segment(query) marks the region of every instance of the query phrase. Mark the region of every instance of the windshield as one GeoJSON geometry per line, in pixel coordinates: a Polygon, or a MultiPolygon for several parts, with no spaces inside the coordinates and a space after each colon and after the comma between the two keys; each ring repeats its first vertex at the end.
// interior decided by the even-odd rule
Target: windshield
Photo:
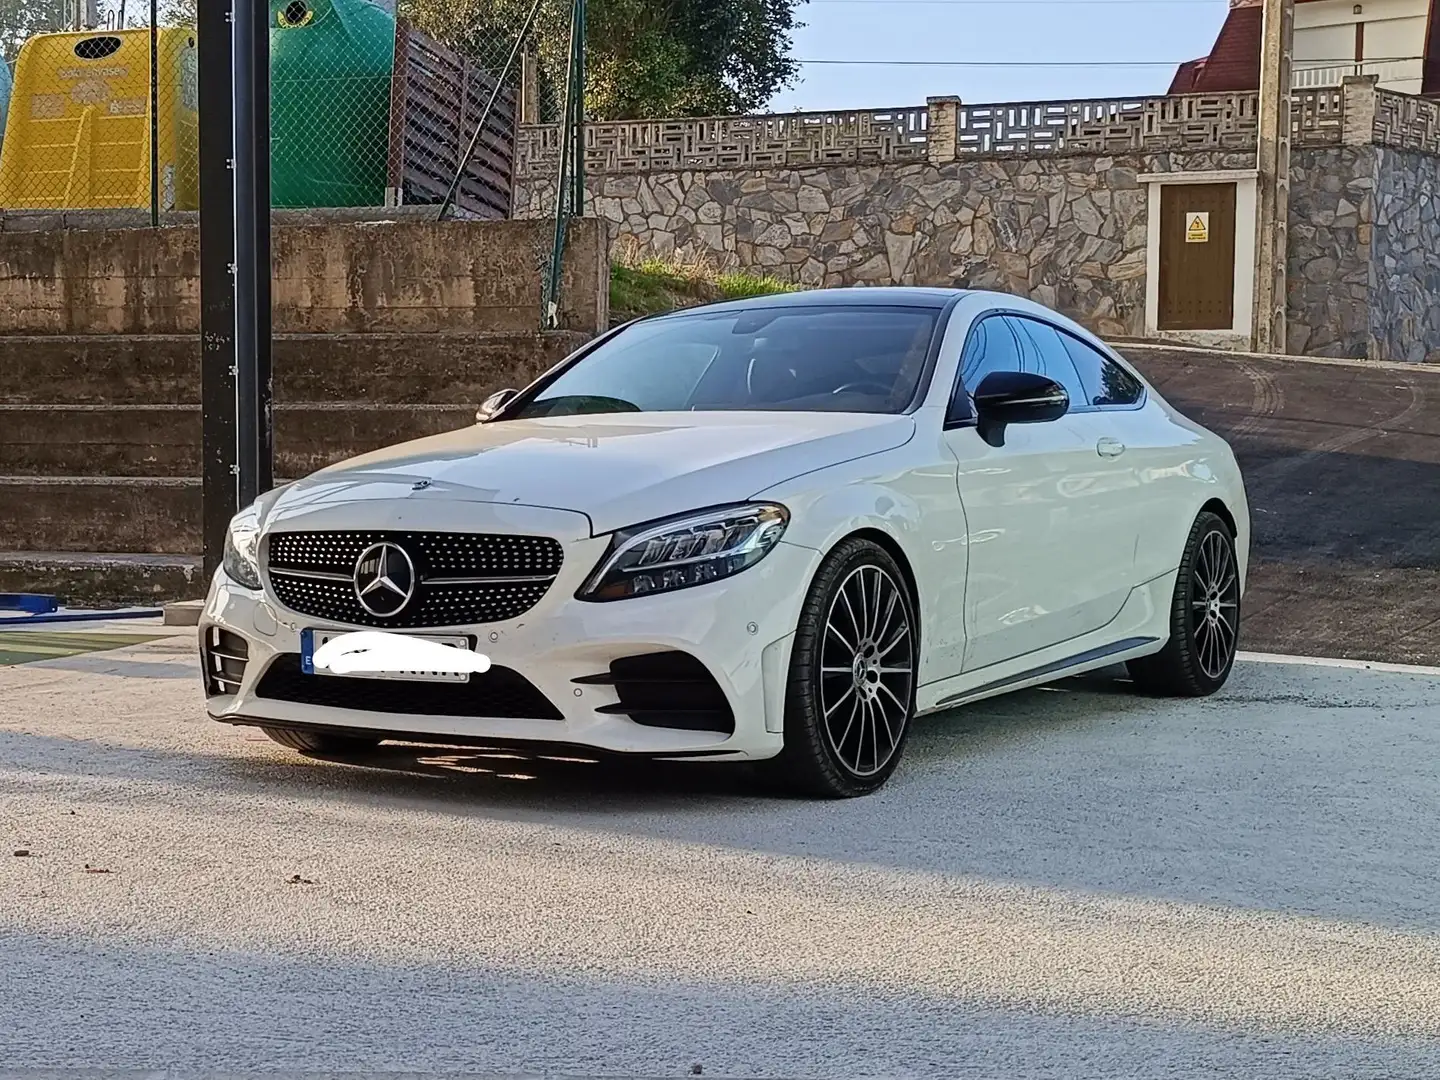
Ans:
{"type": "Polygon", "coordinates": [[[940,309],[851,305],[843,307],[768,308],[674,315],[635,324],[604,343],[551,382],[504,413],[506,419],[621,412],[757,410],[900,413],[910,404],[921,379],[940,309]]]}

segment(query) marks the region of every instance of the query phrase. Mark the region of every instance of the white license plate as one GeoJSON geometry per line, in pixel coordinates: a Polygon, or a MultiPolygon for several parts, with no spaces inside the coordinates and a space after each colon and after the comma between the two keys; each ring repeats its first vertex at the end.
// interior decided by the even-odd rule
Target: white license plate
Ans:
{"type": "MultiPolygon", "coordinates": [[[[304,674],[348,678],[364,678],[394,681],[440,682],[451,683],[469,683],[470,673],[411,671],[378,673],[358,672],[342,675],[323,669],[316,669],[314,662],[314,653],[330,641],[355,631],[341,631],[306,629],[301,633],[301,667],[304,674]]],[[[403,636],[439,643],[468,651],[471,647],[468,637],[460,635],[407,634],[403,636]]]]}

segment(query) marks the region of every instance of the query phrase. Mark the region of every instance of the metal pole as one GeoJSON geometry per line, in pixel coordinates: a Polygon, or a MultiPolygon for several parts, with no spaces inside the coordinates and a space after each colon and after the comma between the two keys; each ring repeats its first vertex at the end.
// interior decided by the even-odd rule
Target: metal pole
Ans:
{"type": "MultiPolygon", "coordinates": [[[[158,107],[159,103],[158,82],[159,69],[158,30],[158,0],[150,0],[150,102],[149,113],[151,222],[153,227],[159,227],[160,197],[159,166],[159,128],[158,107]]],[[[121,10],[123,19],[123,3],[121,10]]]]}
{"type": "Polygon", "coordinates": [[[271,393],[269,65],[268,3],[264,0],[236,0],[233,24],[234,31],[235,257],[237,472],[239,503],[245,506],[273,486],[272,398],[271,393]]]}
{"type": "Polygon", "coordinates": [[[573,193],[571,211],[574,216],[583,218],[585,211],[586,177],[585,160],[585,95],[587,76],[586,66],[587,0],[576,0],[574,40],[575,62],[574,114],[573,118],[574,134],[573,193]]]}
{"type": "Polygon", "coordinates": [[[1260,353],[1286,353],[1287,270],[1291,121],[1291,79],[1294,15],[1294,0],[1264,0],[1257,164],[1259,174],[1256,229],[1257,265],[1253,319],[1254,347],[1260,353]]]}
{"type": "Polygon", "coordinates": [[[567,94],[560,127],[560,166],[556,189],[556,213],[549,273],[544,292],[544,304],[542,312],[542,329],[554,329],[558,327],[559,296],[561,287],[564,251],[573,190],[571,182],[574,147],[573,133],[577,79],[577,35],[583,0],[574,0],[572,11],[571,45],[567,71],[567,94]]]}
{"type": "Polygon", "coordinates": [[[201,357],[203,480],[202,500],[204,571],[207,582],[220,565],[229,521],[238,510],[235,471],[236,440],[234,259],[235,243],[233,150],[232,41],[232,0],[209,0],[198,5],[197,22],[199,105],[201,121],[199,125],[201,357]]]}

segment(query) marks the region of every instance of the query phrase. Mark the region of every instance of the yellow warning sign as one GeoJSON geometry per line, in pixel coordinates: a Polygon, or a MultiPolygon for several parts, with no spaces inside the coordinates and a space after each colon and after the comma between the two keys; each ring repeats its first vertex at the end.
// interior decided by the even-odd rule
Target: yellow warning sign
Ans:
{"type": "Polygon", "coordinates": [[[1210,216],[1209,212],[1191,212],[1186,214],[1187,227],[1186,236],[1186,243],[1207,243],[1209,238],[1209,222],[1210,216]]]}

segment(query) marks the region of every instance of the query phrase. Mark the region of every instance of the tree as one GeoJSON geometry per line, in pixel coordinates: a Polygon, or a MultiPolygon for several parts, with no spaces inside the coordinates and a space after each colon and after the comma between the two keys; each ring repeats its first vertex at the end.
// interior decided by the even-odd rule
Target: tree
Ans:
{"type": "MultiPolygon", "coordinates": [[[[589,0],[587,18],[587,116],[600,120],[736,114],[755,111],[796,78],[798,65],[790,56],[792,30],[798,27],[794,10],[805,0],[589,0]]],[[[417,29],[496,68],[502,66],[534,0],[400,0],[400,11],[417,29]]],[[[543,0],[535,37],[542,72],[554,100],[563,94],[571,7],[566,0],[543,0]]]]}
{"type": "Polygon", "coordinates": [[[0,0],[0,54],[6,62],[13,63],[21,47],[29,38],[38,34],[66,29],[73,18],[73,6],[65,0],[0,0]]]}

